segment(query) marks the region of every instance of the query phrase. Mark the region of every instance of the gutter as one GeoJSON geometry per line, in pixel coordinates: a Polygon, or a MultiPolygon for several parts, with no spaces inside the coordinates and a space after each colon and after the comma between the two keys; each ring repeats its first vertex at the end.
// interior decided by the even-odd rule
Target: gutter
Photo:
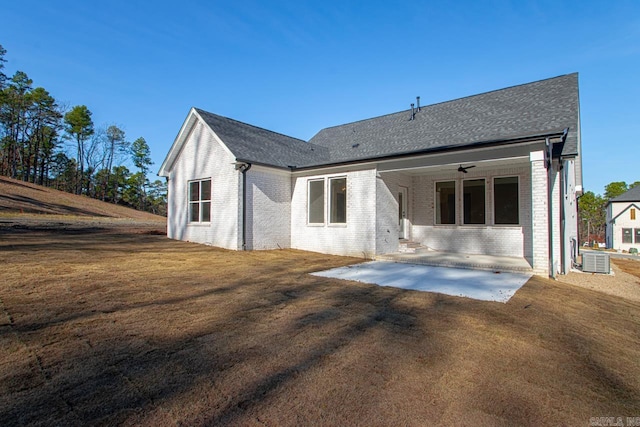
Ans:
{"type": "Polygon", "coordinates": [[[429,154],[443,152],[465,151],[471,148],[484,147],[499,146],[525,142],[534,142],[539,141],[542,137],[548,140],[552,138],[562,138],[566,131],[566,130],[520,137],[516,138],[481,141],[460,146],[449,146],[430,148],[400,153],[376,156],[330,163],[324,163],[313,165],[297,167],[292,165],[288,167],[292,172],[318,169],[328,167],[332,167],[387,160],[399,159],[424,154],[429,154]]]}
{"type": "Polygon", "coordinates": [[[482,147],[500,146],[526,142],[536,142],[543,138],[549,139],[552,138],[565,138],[568,129],[563,129],[562,131],[558,131],[536,134],[514,138],[480,141],[460,146],[449,146],[430,148],[398,153],[367,157],[335,162],[321,163],[309,165],[301,166],[290,165],[282,166],[264,163],[248,159],[238,158],[235,160],[239,163],[253,164],[261,166],[294,172],[357,164],[404,158],[435,153],[446,152],[465,151],[471,148],[482,147]]]}

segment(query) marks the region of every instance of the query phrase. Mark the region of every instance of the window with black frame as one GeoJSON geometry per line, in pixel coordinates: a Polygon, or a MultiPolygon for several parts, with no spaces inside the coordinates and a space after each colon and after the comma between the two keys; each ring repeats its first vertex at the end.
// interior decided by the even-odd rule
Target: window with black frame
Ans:
{"type": "Polygon", "coordinates": [[[494,179],[494,223],[498,225],[515,225],[519,224],[519,191],[518,176],[513,177],[502,177],[494,179]]]}
{"type": "Polygon", "coordinates": [[[463,181],[463,221],[465,225],[480,225],[485,224],[485,179],[471,179],[463,181]]]}
{"type": "Polygon", "coordinates": [[[436,213],[435,223],[438,225],[452,225],[456,223],[456,181],[444,181],[442,182],[436,182],[435,187],[435,205],[436,213]]]}

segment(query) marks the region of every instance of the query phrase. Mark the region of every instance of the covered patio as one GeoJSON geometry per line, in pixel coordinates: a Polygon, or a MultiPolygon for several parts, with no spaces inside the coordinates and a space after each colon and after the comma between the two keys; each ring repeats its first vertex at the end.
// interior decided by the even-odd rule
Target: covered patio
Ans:
{"type": "Polygon", "coordinates": [[[510,272],[543,272],[547,267],[547,257],[541,257],[537,266],[534,259],[536,242],[544,252],[548,245],[546,239],[549,230],[542,214],[547,212],[546,198],[535,198],[533,188],[546,195],[547,185],[544,158],[541,153],[545,142],[534,140],[519,144],[495,147],[491,150],[468,150],[463,153],[444,153],[423,158],[403,159],[378,165],[379,188],[378,193],[378,230],[384,231],[378,235],[377,253],[375,259],[423,265],[510,272]],[[396,217],[398,234],[386,227],[392,214],[396,217]]]}

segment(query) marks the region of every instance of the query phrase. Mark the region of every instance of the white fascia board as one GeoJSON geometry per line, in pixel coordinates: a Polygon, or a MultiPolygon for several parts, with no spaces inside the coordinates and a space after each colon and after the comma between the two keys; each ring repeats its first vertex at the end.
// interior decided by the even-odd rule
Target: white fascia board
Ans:
{"type": "Polygon", "coordinates": [[[172,145],[159,170],[158,174],[159,176],[168,177],[171,169],[174,163],[182,149],[195,123],[196,118],[199,117],[193,107],[192,107],[184,121],[172,145]]]}

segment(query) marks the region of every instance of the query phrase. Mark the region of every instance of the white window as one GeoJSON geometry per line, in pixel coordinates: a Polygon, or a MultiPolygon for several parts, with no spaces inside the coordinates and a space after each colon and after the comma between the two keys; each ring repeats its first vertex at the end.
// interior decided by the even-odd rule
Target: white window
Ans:
{"type": "Polygon", "coordinates": [[[485,179],[471,179],[463,181],[463,224],[485,224],[485,179]]]}
{"type": "Polygon", "coordinates": [[[518,176],[513,177],[502,177],[494,179],[494,223],[500,225],[519,224],[519,191],[518,176]]]}
{"type": "Polygon", "coordinates": [[[329,208],[330,216],[330,223],[335,224],[345,224],[347,221],[347,180],[345,176],[340,178],[329,178],[330,189],[329,187],[330,195],[330,204],[329,208]]]}
{"type": "Polygon", "coordinates": [[[436,182],[435,194],[436,214],[436,224],[442,225],[443,224],[456,224],[456,181],[445,181],[443,182],[436,182]]]}
{"type": "Polygon", "coordinates": [[[188,186],[189,198],[189,222],[210,222],[211,218],[211,179],[206,179],[204,180],[198,180],[189,182],[188,186]]]}
{"type": "Polygon", "coordinates": [[[323,178],[318,180],[312,180],[308,181],[308,224],[324,224],[325,220],[324,218],[325,206],[325,182],[323,178]]]}

